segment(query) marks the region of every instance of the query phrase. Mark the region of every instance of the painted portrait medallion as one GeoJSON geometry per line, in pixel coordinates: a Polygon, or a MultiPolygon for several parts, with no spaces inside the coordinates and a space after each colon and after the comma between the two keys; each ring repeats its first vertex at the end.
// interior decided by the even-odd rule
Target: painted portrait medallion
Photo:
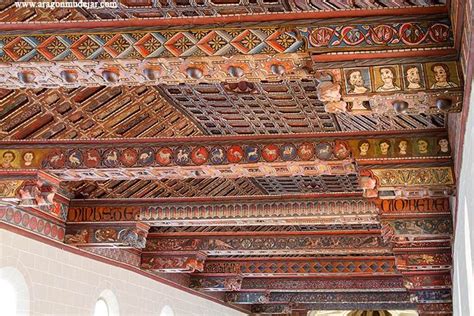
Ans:
{"type": "Polygon", "coordinates": [[[247,162],[252,163],[258,162],[260,158],[260,151],[258,146],[254,145],[249,145],[245,147],[245,155],[247,162]]]}
{"type": "Polygon", "coordinates": [[[244,152],[240,145],[232,145],[227,151],[227,160],[231,163],[237,163],[241,161],[244,155],[244,152]]]}
{"type": "Polygon", "coordinates": [[[346,90],[348,94],[361,94],[371,92],[371,82],[369,68],[355,68],[351,69],[345,69],[344,72],[345,76],[346,90]]]}
{"type": "Polygon", "coordinates": [[[313,144],[311,143],[302,143],[298,148],[297,153],[300,159],[303,160],[311,160],[313,157],[315,153],[315,149],[313,144]]]}
{"type": "Polygon", "coordinates": [[[175,158],[174,156],[175,162],[179,165],[185,165],[189,163],[190,159],[191,149],[188,147],[177,147],[175,151],[175,158]]]}
{"type": "Polygon", "coordinates": [[[30,168],[36,165],[36,156],[34,152],[32,151],[26,151],[21,154],[21,163],[22,167],[26,168],[30,168]]]}
{"type": "Polygon", "coordinates": [[[280,155],[283,161],[290,161],[295,160],[295,159],[297,155],[297,151],[296,147],[293,144],[287,143],[283,145],[282,145],[280,149],[280,155]]]}
{"type": "Polygon", "coordinates": [[[373,67],[373,71],[375,86],[375,92],[392,92],[401,90],[401,85],[399,71],[398,66],[381,66],[379,67],[373,67]]]}
{"type": "Polygon", "coordinates": [[[444,89],[457,88],[460,86],[460,82],[458,73],[457,68],[457,64],[454,62],[448,62],[444,63],[429,63],[425,64],[425,70],[427,75],[428,81],[428,85],[430,89],[444,89]]]}
{"type": "Polygon", "coordinates": [[[262,150],[262,156],[267,162],[271,162],[275,161],[278,157],[279,150],[278,146],[277,146],[273,144],[268,144],[270,145],[266,145],[262,150]]]}
{"type": "Polygon", "coordinates": [[[428,140],[424,139],[418,139],[415,144],[415,148],[417,153],[421,155],[428,155],[430,152],[430,145],[428,140]]]}
{"type": "Polygon", "coordinates": [[[413,64],[409,65],[404,65],[402,66],[403,72],[404,86],[406,90],[418,90],[425,89],[426,86],[424,73],[422,65],[418,64],[413,64]]]}
{"type": "Polygon", "coordinates": [[[201,146],[193,149],[191,153],[191,160],[197,165],[201,165],[208,161],[209,153],[208,151],[205,147],[201,146]]]}
{"type": "Polygon", "coordinates": [[[151,148],[145,148],[141,149],[138,155],[138,159],[137,162],[139,165],[144,166],[150,165],[153,163],[154,159],[154,150],[151,148]]]}
{"type": "Polygon", "coordinates": [[[211,163],[218,165],[219,164],[223,164],[225,161],[225,150],[221,147],[213,147],[210,151],[210,159],[211,163]]]}
{"type": "Polygon", "coordinates": [[[334,148],[334,155],[337,159],[341,160],[345,159],[350,156],[351,153],[347,144],[347,143],[340,141],[336,141],[334,148]]]}
{"type": "Polygon", "coordinates": [[[129,167],[133,166],[137,161],[138,159],[138,154],[136,150],[131,148],[124,149],[120,157],[120,161],[124,166],[129,167]]]}
{"type": "Polygon", "coordinates": [[[406,157],[411,155],[411,142],[407,139],[403,139],[396,141],[394,151],[398,157],[406,157]]]}
{"type": "Polygon", "coordinates": [[[99,166],[101,160],[100,155],[100,154],[97,149],[89,149],[85,151],[84,158],[84,164],[89,168],[94,168],[98,166],[99,166]]]}
{"type": "Polygon", "coordinates": [[[450,149],[449,140],[446,138],[439,138],[437,141],[438,149],[437,153],[440,155],[449,155],[450,153],[450,149]]]}

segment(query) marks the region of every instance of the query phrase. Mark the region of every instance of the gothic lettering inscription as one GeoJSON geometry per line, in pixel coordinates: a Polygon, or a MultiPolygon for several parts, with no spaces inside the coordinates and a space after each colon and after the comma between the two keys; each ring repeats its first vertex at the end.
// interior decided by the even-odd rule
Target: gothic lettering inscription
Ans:
{"type": "Polygon", "coordinates": [[[68,217],[68,222],[82,222],[123,221],[131,221],[138,220],[141,208],[137,207],[118,207],[114,208],[108,207],[73,207],[69,210],[68,217]]]}
{"type": "Polygon", "coordinates": [[[381,208],[382,212],[391,213],[418,213],[441,212],[445,213],[449,211],[449,200],[445,198],[440,198],[438,199],[406,199],[384,200],[381,201],[381,208]]]}

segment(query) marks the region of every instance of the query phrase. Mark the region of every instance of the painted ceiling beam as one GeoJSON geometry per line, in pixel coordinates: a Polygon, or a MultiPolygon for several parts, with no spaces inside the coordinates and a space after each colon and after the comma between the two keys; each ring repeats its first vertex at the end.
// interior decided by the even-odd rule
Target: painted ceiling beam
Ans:
{"type": "Polygon", "coordinates": [[[410,302],[410,295],[405,289],[401,292],[383,292],[361,293],[326,293],[304,292],[272,292],[268,293],[248,292],[236,292],[226,293],[225,300],[226,302],[234,304],[260,304],[297,303],[312,303],[317,304],[332,303],[352,303],[356,302],[363,303],[371,303],[375,304],[382,303],[406,303],[410,302]]]}
{"type": "Polygon", "coordinates": [[[203,271],[194,275],[201,276],[205,275],[210,276],[229,276],[238,274],[247,277],[292,276],[321,276],[325,275],[344,276],[384,275],[397,275],[400,273],[396,270],[394,256],[351,257],[346,255],[346,257],[296,258],[258,258],[230,259],[232,258],[220,259],[210,258],[205,261],[203,271]]]}
{"type": "Polygon", "coordinates": [[[251,309],[253,313],[267,315],[265,314],[276,315],[280,314],[287,315],[293,311],[304,310],[304,311],[313,310],[385,310],[416,310],[416,304],[410,302],[376,303],[366,303],[352,302],[348,303],[332,302],[326,302],[328,303],[308,304],[257,304],[253,304],[251,309]]]}
{"type": "Polygon", "coordinates": [[[202,291],[211,291],[270,292],[369,292],[375,290],[381,292],[392,292],[406,291],[401,276],[395,276],[356,278],[345,279],[312,277],[288,278],[284,277],[272,278],[243,278],[238,276],[234,277],[212,277],[195,275],[191,277],[190,283],[190,287],[202,291]]]}
{"type": "Polygon", "coordinates": [[[115,19],[112,21],[76,21],[44,22],[40,21],[24,22],[14,23],[16,22],[5,23],[0,25],[0,31],[37,31],[38,29],[49,30],[59,30],[96,29],[134,28],[161,27],[166,28],[171,26],[180,27],[186,27],[202,25],[239,23],[243,23],[283,21],[305,20],[339,18],[351,18],[375,16],[387,17],[385,16],[418,15],[443,14],[448,12],[447,7],[443,5],[434,5],[432,6],[419,6],[400,8],[367,9],[347,10],[330,10],[316,11],[312,9],[308,12],[295,12],[275,13],[226,15],[211,17],[181,17],[163,18],[131,19],[115,19]]]}
{"type": "Polygon", "coordinates": [[[258,255],[287,255],[291,254],[308,255],[314,255],[343,254],[347,255],[366,254],[378,255],[391,253],[391,249],[384,243],[380,234],[361,234],[361,232],[355,232],[345,235],[315,235],[311,232],[292,232],[292,234],[273,232],[273,235],[261,235],[257,233],[250,235],[244,235],[237,233],[227,236],[200,236],[176,237],[163,237],[149,236],[143,253],[148,255],[159,256],[164,252],[168,253],[171,252],[179,254],[179,251],[199,251],[211,256],[247,255],[247,256],[258,255]]]}
{"type": "Polygon", "coordinates": [[[216,199],[182,200],[178,199],[174,201],[160,200],[156,202],[150,202],[148,206],[138,206],[139,201],[126,207],[127,202],[118,202],[122,205],[113,205],[106,201],[94,201],[103,204],[94,206],[90,200],[80,202],[69,209],[68,218],[68,223],[103,222],[102,223],[139,220],[149,223],[154,226],[188,226],[259,225],[301,225],[366,224],[373,224],[378,223],[378,210],[372,202],[366,200],[354,198],[353,199],[323,198],[319,195],[309,194],[302,201],[290,196],[275,198],[263,197],[252,197],[225,199],[216,199]]]}

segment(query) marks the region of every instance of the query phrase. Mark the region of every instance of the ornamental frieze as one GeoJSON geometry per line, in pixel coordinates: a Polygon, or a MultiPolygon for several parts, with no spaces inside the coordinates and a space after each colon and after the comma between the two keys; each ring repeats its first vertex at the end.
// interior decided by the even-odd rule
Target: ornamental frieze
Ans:
{"type": "Polygon", "coordinates": [[[131,143],[124,147],[111,146],[106,143],[99,143],[94,146],[78,146],[73,143],[68,144],[68,148],[54,148],[46,149],[42,146],[27,148],[0,148],[1,168],[6,169],[25,169],[40,168],[56,170],[73,169],[102,168],[106,169],[125,168],[206,166],[233,165],[267,163],[285,163],[315,161],[321,165],[320,169],[331,168],[330,162],[338,162],[345,161],[353,157],[361,160],[366,159],[435,158],[449,158],[451,154],[450,144],[445,134],[438,136],[399,137],[381,138],[370,137],[364,138],[332,137],[325,140],[305,138],[305,141],[291,140],[287,142],[269,142],[263,139],[256,139],[251,142],[238,142],[231,140],[231,144],[213,144],[208,140],[209,144],[183,143],[176,145],[161,143],[139,146],[131,143]]]}
{"type": "Polygon", "coordinates": [[[23,230],[28,231],[46,238],[61,242],[64,242],[65,232],[64,224],[60,224],[56,221],[40,216],[33,212],[29,212],[25,210],[12,207],[0,206],[0,222],[20,228],[23,230]]]}
{"type": "MultiPolygon", "coordinates": [[[[250,292],[226,293],[225,300],[230,303],[237,304],[254,304],[277,303],[286,303],[293,302],[295,303],[342,302],[406,302],[410,300],[410,295],[405,291],[401,292],[388,292],[360,293],[306,293],[302,292],[270,293],[256,293],[250,292]]],[[[438,295],[431,293],[432,297],[438,297],[438,295]]],[[[425,297],[429,297],[427,293],[423,293],[425,297]]]]}
{"type": "Polygon", "coordinates": [[[380,258],[378,259],[368,259],[356,258],[352,259],[334,258],[316,258],[298,260],[298,259],[287,258],[287,260],[275,260],[270,258],[264,261],[246,259],[238,261],[230,261],[206,260],[204,267],[203,273],[210,274],[238,274],[256,276],[261,276],[293,274],[315,275],[330,274],[346,275],[351,273],[372,275],[377,274],[393,274],[398,273],[396,269],[393,257],[380,258]]]}
{"type": "Polygon", "coordinates": [[[177,57],[245,55],[305,52],[328,52],[336,50],[391,49],[429,48],[438,46],[451,47],[453,40],[449,19],[440,19],[436,21],[410,21],[403,23],[383,23],[371,22],[362,24],[320,25],[312,25],[308,27],[291,26],[281,27],[225,28],[182,30],[162,30],[122,32],[116,31],[109,32],[67,33],[61,32],[37,35],[26,34],[22,35],[11,35],[5,34],[1,36],[0,61],[7,62],[83,60],[140,58],[139,59],[170,56],[177,57]]]}
{"type": "Polygon", "coordinates": [[[376,236],[302,236],[280,237],[241,237],[237,236],[227,237],[178,238],[156,237],[149,236],[147,242],[144,252],[190,251],[201,251],[209,255],[227,255],[248,254],[252,253],[261,255],[270,254],[298,253],[303,254],[321,254],[342,253],[346,254],[355,253],[376,253],[381,254],[389,252],[386,246],[380,237],[376,236]]]}
{"type": "Polygon", "coordinates": [[[390,225],[394,232],[397,236],[410,235],[414,235],[418,236],[423,235],[437,235],[438,237],[443,235],[449,237],[452,233],[452,225],[451,221],[449,217],[442,217],[440,218],[432,218],[414,219],[392,220],[383,220],[381,225],[390,225]]]}
{"type": "Polygon", "coordinates": [[[378,181],[378,183],[381,187],[412,186],[439,186],[454,185],[454,179],[452,169],[451,167],[429,167],[425,168],[411,168],[389,169],[371,169],[372,172],[378,181]]]}
{"type": "MultiPolygon", "coordinates": [[[[350,292],[355,291],[360,292],[377,290],[386,292],[391,291],[399,292],[405,288],[401,277],[391,278],[386,277],[382,278],[371,277],[370,279],[332,279],[323,278],[319,279],[315,278],[310,278],[306,279],[300,278],[280,278],[276,279],[258,278],[245,278],[242,283],[242,289],[260,291],[271,290],[286,290],[291,291],[300,290],[298,291],[304,290],[308,292],[326,292],[339,291],[350,292]]],[[[192,277],[205,282],[205,276],[200,279],[197,277],[192,277]]]]}
{"type": "Polygon", "coordinates": [[[450,288],[452,284],[451,276],[449,272],[441,274],[422,274],[410,275],[404,274],[403,281],[404,286],[408,289],[433,289],[446,288],[450,288]]]}

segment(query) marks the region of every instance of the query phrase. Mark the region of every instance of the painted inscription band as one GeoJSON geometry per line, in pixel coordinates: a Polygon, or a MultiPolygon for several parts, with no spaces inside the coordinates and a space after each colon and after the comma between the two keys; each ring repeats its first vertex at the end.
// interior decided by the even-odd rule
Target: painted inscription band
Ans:
{"type": "Polygon", "coordinates": [[[445,213],[450,213],[449,199],[445,198],[437,198],[435,199],[404,199],[384,200],[380,200],[379,204],[381,209],[383,213],[430,213],[434,212],[445,213]]]}
{"type": "Polygon", "coordinates": [[[141,208],[139,207],[77,207],[73,207],[69,209],[67,221],[70,222],[98,222],[121,221],[134,221],[139,219],[141,208]]]}

